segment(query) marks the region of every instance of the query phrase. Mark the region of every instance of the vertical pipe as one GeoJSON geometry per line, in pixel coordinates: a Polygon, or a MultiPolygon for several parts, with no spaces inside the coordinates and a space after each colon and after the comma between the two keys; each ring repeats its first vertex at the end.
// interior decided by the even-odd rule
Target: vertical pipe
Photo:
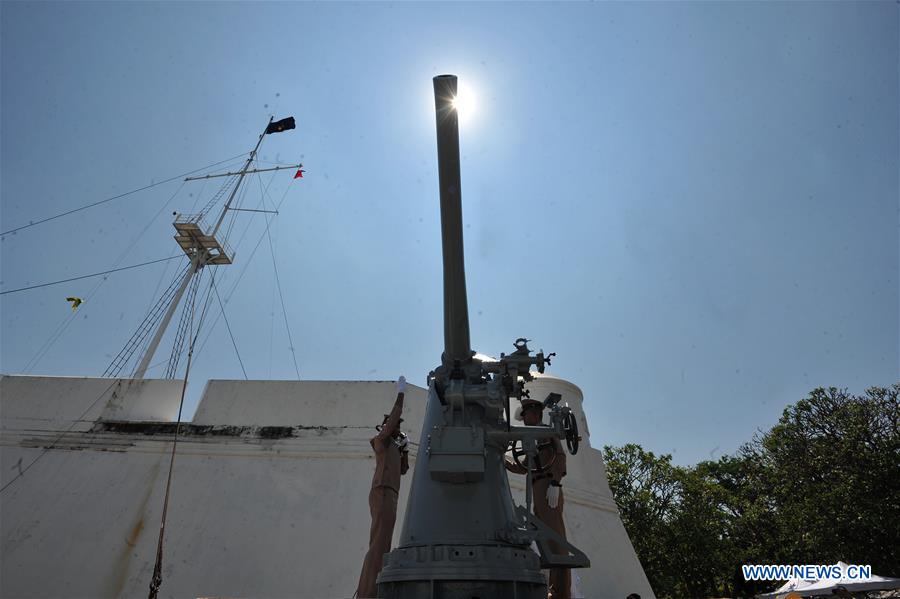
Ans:
{"type": "Polygon", "coordinates": [[[452,75],[441,75],[433,78],[435,101],[442,238],[444,301],[444,336],[445,344],[443,363],[450,367],[457,359],[462,365],[470,361],[471,353],[464,262],[461,196],[458,114],[453,104],[457,91],[457,77],[452,75]]]}

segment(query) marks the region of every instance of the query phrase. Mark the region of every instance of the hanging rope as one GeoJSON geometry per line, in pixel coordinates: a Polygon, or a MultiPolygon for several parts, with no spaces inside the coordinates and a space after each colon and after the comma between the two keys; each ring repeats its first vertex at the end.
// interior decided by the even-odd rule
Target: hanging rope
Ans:
{"type": "MultiPolygon", "coordinates": [[[[175,430],[165,491],[164,498],[154,571],[150,585],[149,599],[157,599],[159,589],[162,582],[162,564],[164,536],[174,463],[182,416],[185,395],[192,358],[192,343],[188,353],[185,377],[182,387],[178,413],[175,430]]],[[[193,320],[193,305],[192,310],[191,320],[193,320]]]]}
{"type": "MultiPolygon", "coordinates": [[[[210,289],[207,293],[206,299],[198,321],[196,333],[192,335],[188,350],[186,369],[181,394],[167,478],[154,570],[150,585],[148,599],[157,599],[159,589],[162,583],[162,568],[164,537],[174,464],[183,411],[185,395],[192,363],[192,359],[196,342],[198,338],[210,304],[211,290],[214,284],[216,270],[211,277],[210,289]]],[[[196,304],[196,294],[192,302],[189,325],[189,329],[193,331],[193,323],[196,304]]]]}

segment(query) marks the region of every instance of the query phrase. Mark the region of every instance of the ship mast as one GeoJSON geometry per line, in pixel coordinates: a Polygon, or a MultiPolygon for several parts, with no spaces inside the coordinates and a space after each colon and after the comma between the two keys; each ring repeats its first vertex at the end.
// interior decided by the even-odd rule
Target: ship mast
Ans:
{"type": "MultiPolygon", "coordinates": [[[[223,237],[220,241],[217,235],[227,213],[231,208],[232,203],[246,174],[263,170],[279,170],[275,169],[250,170],[251,165],[266,134],[295,128],[293,116],[274,123],[271,116],[266,127],[260,135],[256,145],[249,155],[242,169],[237,172],[224,174],[239,176],[211,231],[207,234],[209,227],[203,220],[204,213],[193,215],[177,215],[173,225],[177,232],[175,239],[191,262],[149,345],[146,349],[133,376],[134,379],[143,379],[152,359],[191,280],[207,265],[222,265],[231,264],[234,254],[227,245],[223,237]]],[[[184,180],[196,180],[202,177],[192,177],[184,180]]]]}

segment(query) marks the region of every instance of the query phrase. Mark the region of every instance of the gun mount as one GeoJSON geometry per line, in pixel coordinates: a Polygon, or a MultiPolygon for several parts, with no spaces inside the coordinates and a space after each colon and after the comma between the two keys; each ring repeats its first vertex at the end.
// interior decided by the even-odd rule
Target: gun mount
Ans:
{"type": "Polygon", "coordinates": [[[432,598],[451,599],[493,598],[502,599],[546,599],[548,584],[540,568],[557,567],[589,567],[588,558],[531,514],[532,478],[526,475],[526,507],[515,506],[503,460],[511,445],[529,468],[536,463],[538,441],[550,438],[565,439],[571,453],[577,452],[578,436],[574,415],[552,395],[545,401],[550,413],[550,426],[511,426],[509,402],[527,397],[524,383],[533,380],[532,366],[542,373],[554,354],[531,353],[525,338],[516,339],[514,352],[492,359],[473,353],[470,343],[463,245],[458,119],[453,103],[457,89],[457,78],[451,74],[434,77],[444,281],[444,349],[439,366],[428,375],[429,392],[417,458],[399,546],[387,554],[378,581],[378,597],[394,599],[432,598]],[[565,554],[551,552],[550,540],[567,550],[565,554]],[[533,542],[539,549],[540,556],[530,549],[533,542]]]}

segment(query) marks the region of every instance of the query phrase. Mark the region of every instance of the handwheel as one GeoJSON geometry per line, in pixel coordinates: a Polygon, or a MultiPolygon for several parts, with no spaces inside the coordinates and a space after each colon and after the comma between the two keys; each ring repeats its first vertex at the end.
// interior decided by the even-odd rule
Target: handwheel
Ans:
{"type": "Polygon", "coordinates": [[[563,420],[563,426],[565,433],[565,438],[567,447],[571,455],[576,455],[579,448],[579,443],[581,439],[578,433],[578,428],[577,421],[573,412],[569,411],[566,414],[563,420]]]}
{"type": "MultiPolygon", "coordinates": [[[[527,470],[526,463],[526,459],[527,455],[522,445],[521,440],[517,440],[511,443],[510,451],[512,452],[512,456],[515,463],[522,468],[527,470]]],[[[556,453],[554,450],[553,456],[547,463],[539,466],[532,466],[531,471],[532,474],[546,472],[554,463],[556,459],[556,453]]]]}

